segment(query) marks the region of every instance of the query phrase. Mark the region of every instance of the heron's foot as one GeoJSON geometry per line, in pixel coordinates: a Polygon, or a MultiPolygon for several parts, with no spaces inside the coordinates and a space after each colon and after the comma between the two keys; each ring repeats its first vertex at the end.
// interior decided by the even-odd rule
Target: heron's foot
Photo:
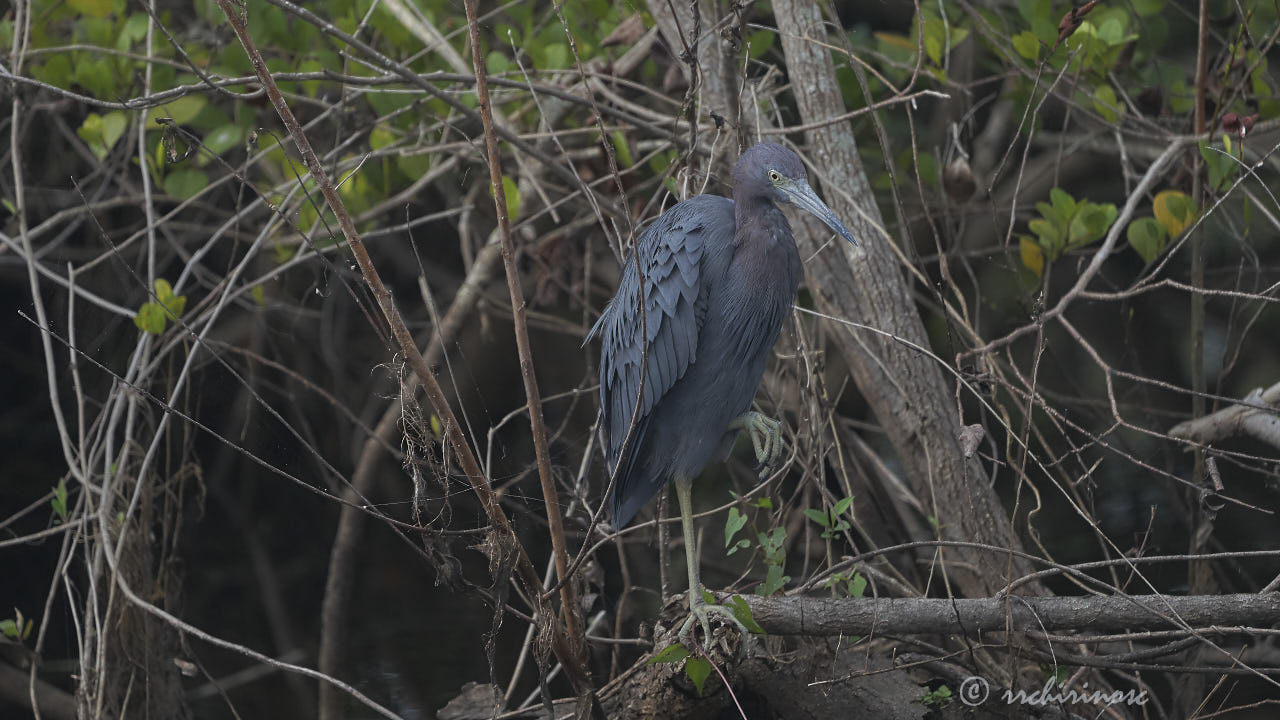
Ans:
{"type": "Polygon", "coordinates": [[[700,626],[708,644],[712,643],[711,618],[715,615],[722,623],[734,625],[741,637],[739,651],[744,653],[750,632],[746,627],[734,614],[730,608],[720,605],[708,604],[699,596],[695,602],[691,601],[690,608],[690,613],[682,625],[677,637],[683,645],[690,649],[694,647],[693,636],[695,627],[700,626]]]}
{"type": "Polygon", "coordinates": [[[731,429],[746,431],[751,439],[757,462],[756,471],[763,477],[771,473],[777,466],[782,455],[783,446],[780,421],[757,412],[751,411],[736,418],[730,425],[731,429]]]}

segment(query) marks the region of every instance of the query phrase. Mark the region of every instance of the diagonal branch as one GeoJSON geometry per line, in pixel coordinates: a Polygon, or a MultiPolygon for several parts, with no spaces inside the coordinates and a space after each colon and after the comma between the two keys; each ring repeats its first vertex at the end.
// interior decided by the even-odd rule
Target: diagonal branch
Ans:
{"type": "MultiPolygon", "coordinates": [[[[579,665],[575,673],[589,678],[586,662],[580,611],[574,584],[568,581],[568,557],[562,517],[551,468],[541,402],[529,341],[524,299],[519,272],[516,267],[497,139],[488,89],[486,69],[479,38],[476,0],[465,0],[478,102],[484,130],[490,178],[498,222],[502,253],[512,308],[515,333],[535,449],[538,470],[560,587],[562,611],[573,661],[579,665]]],[[[585,684],[575,686],[581,698],[589,696],[592,691],[589,681],[585,684]]]]}

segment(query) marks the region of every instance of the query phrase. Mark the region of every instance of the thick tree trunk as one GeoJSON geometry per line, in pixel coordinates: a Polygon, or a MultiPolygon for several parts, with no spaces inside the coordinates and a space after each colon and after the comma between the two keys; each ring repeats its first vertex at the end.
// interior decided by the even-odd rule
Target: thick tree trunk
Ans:
{"type": "MultiPolygon", "coordinates": [[[[858,386],[896,450],[907,483],[933,517],[938,539],[963,540],[1018,550],[1022,547],[977,457],[965,458],[958,437],[962,424],[952,401],[953,393],[935,360],[904,344],[858,328],[832,324],[832,334],[858,386]]],[[[897,262],[859,157],[849,122],[839,122],[807,132],[807,156],[813,161],[827,201],[863,245],[855,249],[840,241],[827,245],[828,232],[796,232],[796,240],[806,264],[807,283],[822,313],[871,326],[922,348],[930,344],[897,262]]],[[[822,121],[846,112],[817,4],[798,0],[774,0],[773,6],[795,98],[804,124],[822,121]]],[[[1000,553],[949,549],[942,555],[953,587],[969,597],[994,594],[1010,579],[1028,572],[1027,563],[1000,553]]],[[[1037,592],[1038,586],[1026,586],[1024,591],[1037,592]]]]}

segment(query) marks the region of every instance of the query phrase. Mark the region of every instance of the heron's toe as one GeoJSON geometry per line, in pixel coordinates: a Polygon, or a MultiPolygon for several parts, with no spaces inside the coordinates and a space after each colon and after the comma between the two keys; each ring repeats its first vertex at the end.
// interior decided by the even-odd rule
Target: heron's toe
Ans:
{"type": "Polygon", "coordinates": [[[685,620],[677,636],[680,642],[688,648],[694,648],[694,629],[700,626],[707,643],[711,643],[712,638],[711,625],[711,620],[714,615],[721,623],[735,626],[742,639],[740,653],[745,651],[746,639],[751,633],[729,608],[719,605],[709,605],[705,603],[699,603],[690,609],[689,615],[685,620]]]}

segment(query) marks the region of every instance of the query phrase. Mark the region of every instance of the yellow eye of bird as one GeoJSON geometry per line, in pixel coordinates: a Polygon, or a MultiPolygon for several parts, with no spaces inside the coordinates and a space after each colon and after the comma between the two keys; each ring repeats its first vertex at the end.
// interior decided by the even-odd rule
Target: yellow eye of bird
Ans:
{"type": "Polygon", "coordinates": [[[780,181],[780,176],[778,172],[774,170],[769,170],[769,176],[770,180],[775,183],[780,181]]]}

